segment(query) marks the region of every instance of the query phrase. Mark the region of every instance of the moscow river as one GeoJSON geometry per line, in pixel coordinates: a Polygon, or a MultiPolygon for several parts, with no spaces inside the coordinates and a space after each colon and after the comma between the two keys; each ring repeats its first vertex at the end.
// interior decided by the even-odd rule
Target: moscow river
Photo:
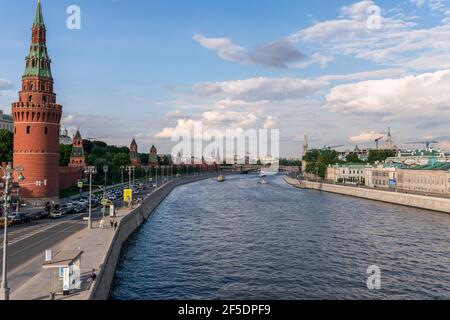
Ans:
{"type": "Polygon", "coordinates": [[[228,176],[226,182],[221,184],[212,179],[176,188],[154,213],[150,220],[129,239],[122,252],[110,297],[119,300],[219,299],[450,299],[450,215],[321,192],[296,189],[286,184],[280,176],[269,178],[266,184],[258,184],[259,179],[256,175],[228,176]],[[381,270],[381,290],[367,289],[367,268],[376,264],[381,270]]]}

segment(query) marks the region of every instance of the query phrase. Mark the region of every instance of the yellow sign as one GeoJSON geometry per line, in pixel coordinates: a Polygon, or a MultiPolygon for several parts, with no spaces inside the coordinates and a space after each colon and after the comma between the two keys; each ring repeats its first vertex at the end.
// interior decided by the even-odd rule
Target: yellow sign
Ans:
{"type": "Polygon", "coordinates": [[[125,202],[129,202],[132,201],[132,194],[133,190],[131,189],[124,189],[124,200],[125,202]]]}

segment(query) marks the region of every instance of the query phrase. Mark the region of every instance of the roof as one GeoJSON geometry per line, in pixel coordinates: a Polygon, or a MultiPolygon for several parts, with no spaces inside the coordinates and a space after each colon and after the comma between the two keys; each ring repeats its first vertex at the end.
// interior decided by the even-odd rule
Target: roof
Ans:
{"type": "Polygon", "coordinates": [[[47,262],[44,263],[43,268],[56,268],[67,267],[75,262],[83,253],[83,251],[77,250],[71,250],[67,251],[61,251],[56,254],[53,256],[51,261],[47,262]]]}
{"type": "Polygon", "coordinates": [[[79,130],[77,130],[76,135],[75,133],[74,139],[81,140],[82,138],[79,130]]]}
{"type": "Polygon", "coordinates": [[[35,19],[33,25],[39,25],[43,26],[44,25],[44,21],[43,17],[41,4],[40,0],[38,0],[36,11],[35,19]]]}
{"type": "Polygon", "coordinates": [[[448,162],[435,162],[437,163],[425,165],[412,167],[409,169],[414,170],[435,170],[450,171],[450,163],[448,162]]]}

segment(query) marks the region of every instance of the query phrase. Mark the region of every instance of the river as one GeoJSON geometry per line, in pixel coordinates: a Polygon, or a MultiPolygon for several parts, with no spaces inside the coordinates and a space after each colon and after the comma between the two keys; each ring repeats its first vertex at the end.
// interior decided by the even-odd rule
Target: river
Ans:
{"type": "Polygon", "coordinates": [[[327,193],[296,189],[286,184],[280,176],[268,178],[267,184],[258,184],[258,177],[254,175],[238,175],[228,177],[226,182],[221,184],[212,179],[177,187],[154,213],[150,220],[131,237],[124,247],[117,269],[110,298],[118,300],[221,299],[450,299],[450,215],[327,193]],[[381,290],[367,289],[367,268],[374,265],[381,269],[381,290]]]}

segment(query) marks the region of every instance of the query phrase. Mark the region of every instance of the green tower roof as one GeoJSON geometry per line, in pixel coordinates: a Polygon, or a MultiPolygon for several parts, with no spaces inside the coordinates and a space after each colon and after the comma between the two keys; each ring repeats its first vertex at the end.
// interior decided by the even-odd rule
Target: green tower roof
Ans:
{"type": "Polygon", "coordinates": [[[44,21],[42,11],[41,4],[40,0],[38,0],[36,11],[36,14],[35,19],[33,25],[44,25],[44,21]]]}

